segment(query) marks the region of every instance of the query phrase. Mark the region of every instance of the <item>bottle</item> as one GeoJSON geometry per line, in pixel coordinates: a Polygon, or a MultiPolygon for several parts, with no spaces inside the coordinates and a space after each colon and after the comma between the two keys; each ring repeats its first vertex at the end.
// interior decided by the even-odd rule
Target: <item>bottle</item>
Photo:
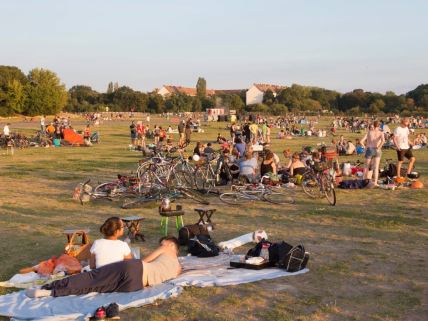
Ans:
{"type": "Polygon", "coordinates": [[[260,253],[260,257],[263,257],[266,262],[270,261],[269,260],[269,249],[268,251],[270,244],[265,242],[263,243],[262,244],[262,248],[260,253]]]}

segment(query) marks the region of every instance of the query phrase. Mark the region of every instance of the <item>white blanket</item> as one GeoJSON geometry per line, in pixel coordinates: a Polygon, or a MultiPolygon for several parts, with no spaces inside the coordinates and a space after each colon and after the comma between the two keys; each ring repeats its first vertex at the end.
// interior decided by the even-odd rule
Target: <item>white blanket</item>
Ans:
{"type": "Polygon", "coordinates": [[[28,298],[23,291],[0,296],[0,315],[9,316],[17,320],[41,320],[45,321],[56,320],[84,320],[93,314],[97,307],[115,302],[119,304],[120,310],[132,307],[138,307],[152,303],[158,299],[165,299],[179,295],[185,286],[195,286],[200,287],[232,285],[299,274],[307,272],[307,269],[294,273],[289,273],[277,268],[271,268],[257,271],[251,270],[229,268],[230,257],[224,253],[216,257],[211,258],[179,257],[183,268],[183,274],[167,283],[152,287],[145,288],[144,290],[130,293],[112,293],[108,294],[90,293],[82,296],[52,297],[33,299],[28,298]]]}

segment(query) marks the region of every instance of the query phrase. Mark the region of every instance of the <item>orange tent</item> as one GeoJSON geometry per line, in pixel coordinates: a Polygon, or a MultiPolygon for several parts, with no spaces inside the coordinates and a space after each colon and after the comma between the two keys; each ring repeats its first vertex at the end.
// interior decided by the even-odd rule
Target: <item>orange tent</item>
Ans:
{"type": "Polygon", "coordinates": [[[82,145],[84,144],[83,137],[72,130],[70,129],[65,129],[63,130],[64,140],[72,144],[77,145],[75,144],[82,145]]]}

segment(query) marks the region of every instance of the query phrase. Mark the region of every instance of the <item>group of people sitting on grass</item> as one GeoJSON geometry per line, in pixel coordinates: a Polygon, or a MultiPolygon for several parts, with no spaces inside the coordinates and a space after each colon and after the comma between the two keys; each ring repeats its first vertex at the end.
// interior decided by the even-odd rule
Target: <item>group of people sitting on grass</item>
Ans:
{"type": "MultiPolygon", "coordinates": [[[[233,140],[229,141],[219,134],[216,141],[221,144],[223,154],[227,157],[229,166],[235,166],[237,175],[245,177],[251,182],[259,181],[261,177],[268,175],[274,177],[280,174],[287,182],[287,178],[303,174],[307,169],[308,163],[315,159],[317,161],[323,158],[321,150],[317,150],[313,152],[304,151],[291,153],[289,149],[283,151],[285,162],[281,163],[279,157],[265,145],[261,158],[258,152],[254,152],[253,138],[249,140],[244,136],[237,134],[233,135],[233,140]]],[[[366,132],[362,138],[356,140],[355,144],[341,136],[337,142],[333,139],[332,144],[338,155],[364,155],[365,161],[364,179],[372,179],[374,186],[378,185],[379,166],[381,158],[383,145],[385,144],[385,134],[380,128],[381,123],[377,120],[367,124],[368,127],[366,132]]],[[[408,175],[412,172],[415,160],[412,150],[416,144],[426,145],[426,136],[420,133],[412,143],[409,139],[410,132],[408,118],[403,118],[400,124],[394,131],[392,139],[393,148],[397,151],[397,176],[400,176],[400,170],[405,157],[410,160],[407,170],[408,175]]],[[[193,152],[197,155],[209,159],[214,151],[211,143],[204,145],[200,142],[198,142],[193,152]]],[[[340,172],[338,168],[335,169],[340,172]]]]}
{"type": "Polygon", "coordinates": [[[90,271],[77,274],[46,284],[40,288],[31,288],[26,291],[27,296],[34,298],[49,296],[57,297],[71,295],[80,295],[92,292],[106,293],[115,292],[131,292],[140,290],[148,286],[152,286],[177,277],[182,270],[178,260],[179,244],[177,238],[169,236],[160,239],[160,246],[154,251],[141,260],[133,257],[129,245],[118,238],[123,236],[125,224],[119,217],[111,217],[105,221],[99,230],[105,237],[95,241],[91,248],[90,271]]]}

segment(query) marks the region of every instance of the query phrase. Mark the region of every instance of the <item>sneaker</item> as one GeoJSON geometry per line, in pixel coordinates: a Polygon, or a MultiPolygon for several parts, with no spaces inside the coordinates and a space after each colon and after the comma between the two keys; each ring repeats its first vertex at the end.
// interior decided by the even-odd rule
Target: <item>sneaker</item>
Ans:
{"type": "Polygon", "coordinates": [[[94,317],[95,320],[105,320],[106,316],[106,309],[102,306],[98,308],[97,309],[95,312],[94,317]]]}
{"type": "Polygon", "coordinates": [[[111,303],[106,309],[106,314],[107,318],[112,319],[120,319],[119,312],[119,308],[118,304],[114,303],[111,303]]]}

